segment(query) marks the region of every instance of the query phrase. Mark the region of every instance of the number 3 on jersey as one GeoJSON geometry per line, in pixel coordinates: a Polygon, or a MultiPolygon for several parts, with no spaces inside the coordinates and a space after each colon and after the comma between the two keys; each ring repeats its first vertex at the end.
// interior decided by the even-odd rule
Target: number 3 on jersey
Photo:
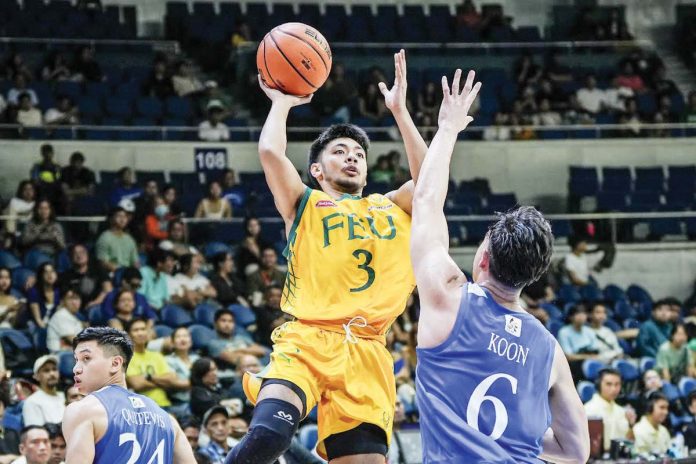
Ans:
{"type": "Polygon", "coordinates": [[[494,440],[498,440],[503,434],[508,424],[508,415],[506,407],[499,398],[486,394],[494,382],[501,378],[508,380],[510,383],[513,396],[517,393],[517,386],[518,382],[516,378],[504,373],[498,373],[490,376],[484,379],[474,390],[471,395],[467,408],[466,416],[468,425],[479,432],[478,421],[480,409],[484,401],[490,401],[493,405],[495,409],[495,421],[492,431],[489,436],[494,440]]]}
{"type": "Polygon", "coordinates": [[[372,253],[366,250],[362,249],[356,249],[352,254],[359,262],[357,268],[367,273],[367,280],[362,286],[355,288],[351,288],[349,292],[360,292],[365,290],[370,287],[373,283],[375,279],[375,271],[370,265],[372,261],[373,257],[372,253]]]}

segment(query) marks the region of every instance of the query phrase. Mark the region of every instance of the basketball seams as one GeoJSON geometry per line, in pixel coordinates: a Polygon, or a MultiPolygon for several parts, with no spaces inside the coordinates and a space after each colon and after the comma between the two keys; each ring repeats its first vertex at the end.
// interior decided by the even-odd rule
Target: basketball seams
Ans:
{"type": "Polygon", "coordinates": [[[278,84],[277,84],[268,68],[268,66],[266,58],[266,48],[265,41],[269,34],[267,34],[262,41],[263,51],[262,56],[263,54],[263,62],[268,78],[272,81],[273,85],[275,88],[279,88],[278,84]]]}
{"type": "Polygon", "coordinates": [[[295,72],[299,76],[300,76],[305,83],[314,89],[318,89],[318,87],[312,83],[299,71],[295,65],[286,55],[277,42],[273,35],[274,29],[268,35],[273,42],[276,49],[279,53],[285,60],[295,72]]]}
{"type": "Polygon", "coordinates": [[[292,37],[305,43],[310,46],[310,47],[319,57],[325,69],[328,73],[330,69],[322,55],[325,51],[316,47],[315,44],[292,32],[288,32],[280,28],[283,26],[278,26],[273,30],[277,30],[284,34],[292,37]]]}

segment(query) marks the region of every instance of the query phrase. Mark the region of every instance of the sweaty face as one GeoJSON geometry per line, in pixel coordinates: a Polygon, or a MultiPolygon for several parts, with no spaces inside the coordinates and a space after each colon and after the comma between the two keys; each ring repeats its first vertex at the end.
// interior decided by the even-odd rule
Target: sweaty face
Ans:
{"type": "Polygon", "coordinates": [[[74,352],[76,363],[73,369],[75,386],[81,394],[86,395],[103,387],[114,371],[112,363],[114,356],[108,356],[98,344],[95,340],[91,340],[78,344],[74,352]]]}
{"type": "Polygon", "coordinates": [[[321,185],[326,184],[330,185],[342,192],[353,194],[360,193],[366,184],[367,172],[366,152],[355,140],[348,138],[339,138],[330,142],[320,154],[318,163],[314,163],[311,168],[311,173],[321,185]]]}

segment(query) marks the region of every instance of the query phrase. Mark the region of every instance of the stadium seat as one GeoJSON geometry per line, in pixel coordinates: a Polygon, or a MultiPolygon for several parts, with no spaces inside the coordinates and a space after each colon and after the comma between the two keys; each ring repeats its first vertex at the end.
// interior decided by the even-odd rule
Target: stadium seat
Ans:
{"type": "Polygon", "coordinates": [[[543,303],[539,306],[546,311],[551,319],[562,321],[564,317],[562,310],[555,305],[551,303],[543,303]]]}
{"type": "Polygon", "coordinates": [[[649,357],[642,357],[639,362],[639,366],[641,374],[645,373],[648,370],[653,369],[656,363],[656,362],[655,358],[649,357]]]}
{"type": "Polygon", "coordinates": [[[187,326],[193,323],[193,320],[188,311],[176,305],[169,304],[161,309],[161,319],[164,324],[172,328],[176,328],[182,326],[187,326]]]}
{"type": "Polygon", "coordinates": [[[560,329],[563,327],[563,322],[559,320],[550,320],[547,324],[547,328],[552,335],[556,338],[560,329]]]}
{"type": "Polygon", "coordinates": [[[35,273],[33,270],[22,267],[19,267],[12,270],[12,282],[13,288],[23,291],[26,287],[26,284],[29,279],[35,277],[35,273]]]}
{"type": "Polygon", "coordinates": [[[13,254],[9,252],[4,250],[0,250],[0,267],[4,267],[9,269],[11,271],[22,266],[22,264],[13,254]]]}
{"type": "Polygon", "coordinates": [[[626,360],[622,359],[618,359],[612,362],[612,367],[617,370],[621,373],[621,377],[624,382],[629,382],[634,381],[639,379],[640,375],[639,369],[633,364],[626,360]]]}
{"type": "Polygon", "coordinates": [[[613,304],[617,303],[619,301],[627,299],[625,292],[619,286],[612,284],[608,284],[604,289],[603,293],[604,299],[613,304]]]}
{"type": "Polygon", "coordinates": [[[659,167],[635,167],[635,173],[636,177],[634,187],[636,191],[662,192],[664,189],[664,184],[665,178],[663,169],[660,165],[659,167]]]}
{"type": "Polygon", "coordinates": [[[682,377],[678,383],[678,387],[682,398],[687,398],[690,392],[696,389],[696,379],[689,377],[682,377]]]}
{"type": "Polygon", "coordinates": [[[578,302],[582,299],[581,295],[575,286],[568,284],[564,284],[558,289],[557,296],[559,300],[565,303],[573,303],[578,302]]]}
{"type": "Polygon", "coordinates": [[[588,359],[583,361],[582,366],[582,372],[584,377],[590,381],[594,381],[597,377],[598,374],[601,369],[607,367],[605,364],[597,360],[592,359],[588,359]]]}
{"type": "Polygon", "coordinates": [[[168,97],[165,103],[166,113],[170,116],[176,118],[187,119],[192,116],[192,109],[191,102],[187,98],[183,97],[168,97]]]}
{"type": "Polygon", "coordinates": [[[597,196],[597,208],[598,212],[617,212],[626,211],[628,207],[627,197],[625,193],[613,191],[600,191],[597,196]]]}
{"type": "Polygon", "coordinates": [[[136,102],[136,107],[138,114],[148,117],[153,118],[161,118],[163,115],[163,106],[161,100],[155,97],[140,97],[136,102]]]}
{"type": "Polygon", "coordinates": [[[101,305],[96,305],[87,309],[88,315],[88,320],[91,326],[101,326],[106,325],[107,322],[104,317],[101,309],[101,305]]]}
{"type": "Polygon", "coordinates": [[[626,293],[630,301],[634,303],[648,303],[652,304],[653,300],[648,291],[639,285],[635,284],[631,284],[627,289],[626,293]]]}
{"type": "Polygon", "coordinates": [[[214,325],[214,316],[217,308],[207,304],[197,306],[194,310],[194,319],[196,324],[201,325],[212,328],[214,325]]]}
{"type": "Polygon", "coordinates": [[[308,450],[313,450],[318,440],[318,426],[314,424],[306,424],[300,428],[298,437],[301,444],[308,450]]]}
{"type": "Polygon", "coordinates": [[[163,338],[170,337],[173,332],[173,328],[167,325],[164,325],[158,324],[154,326],[154,330],[156,334],[157,338],[163,338]]]}
{"type": "Polygon", "coordinates": [[[53,258],[45,253],[37,249],[30,249],[26,254],[24,258],[24,267],[25,267],[34,271],[41,265],[45,263],[53,263],[53,258]]]}
{"type": "Polygon", "coordinates": [[[233,312],[236,324],[248,330],[250,329],[248,328],[256,323],[256,316],[253,310],[245,306],[237,304],[229,305],[229,309],[233,312]]]}
{"type": "Polygon", "coordinates": [[[73,373],[73,369],[75,365],[75,361],[74,354],[70,351],[63,351],[58,354],[59,363],[58,364],[58,368],[60,375],[63,379],[72,379],[74,375],[73,373]]]}
{"type": "Polygon", "coordinates": [[[588,284],[579,288],[579,292],[582,300],[587,300],[585,301],[592,302],[601,301],[603,298],[603,294],[597,286],[592,284],[588,284]]]}
{"type": "Polygon", "coordinates": [[[620,321],[624,321],[637,316],[635,309],[627,300],[622,299],[617,301],[614,305],[614,313],[616,318],[620,321]]]}
{"type": "Polygon", "coordinates": [[[205,244],[204,251],[204,255],[208,260],[214,256],[221,253],[231,253],[231,248],[227,244],[220,242],[212,241],[214,242],[209,242],[205,244]]]}
{"type": "Polygon", "coordinates": [[[614,320],[610,318],[607,318],[604,323],[604,326],[610,328],[612,331],[616,332],[622,329],[621,325],[614,320]]]}
{"type": "Polygon", "coordinates": [[[200,350],[206,348],[209,342],[215,338],[216,334],[214,330],[209,327],[205,325],[198,324],[194,324],[188,327],[191,334],[192,344],[192,348],[195,350],[200,350]]]}
{"type": "Polygon", "coordinates": [[[6,368],[21,376],[33,374],[33,363],[37,356],[32,342],[22,331],[11,329],[0,329],[0,340],[6,360],[6,368]]]}
{"type": "Polygon", "coordinates": [[[662,392],[667,398],[670,403],[677,401],[680,397],[680,391],[676,386],[669,382],[663,381],[662,386],[662,392]]]}
{"type": "Polygon", "coordinates": [[[604,167],[602,170],[602,175],[603,179],[602,184],[602,190],[608,192],[614,192],[627,193],[631,191],[632,181],[630,168],[626,167],[620,167],[616,168],[610,167],[604,167]]]}
{"type": "Polygon", "coordinates": [[[641,323],[636,319],[632,318],[628,318],[623,321],[623,327],[626,329],[633,329],[640,328],[641,323]]]}
{"type": "Polygon", "coordinates": [[[593,382],[584,380],[579,382],[578,381],[577,390],[578,394],[582,402],[585,403],[589,401],[593,396],[596,392],[596,388],[593,382]]]}

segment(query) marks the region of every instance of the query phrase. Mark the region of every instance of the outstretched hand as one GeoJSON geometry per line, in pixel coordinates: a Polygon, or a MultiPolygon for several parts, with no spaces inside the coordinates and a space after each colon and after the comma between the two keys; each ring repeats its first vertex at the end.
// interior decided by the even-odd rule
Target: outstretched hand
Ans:
{"type": "Polygon", "coordinates": [[[460,68],[455,71],[451,91],[446,76],[442,77],[443,100],[440,109],[438,120],[438,126],[441,128],[447,128],[459,132],[463,130],[473,121],[473,117],[469,116],[469,110],[473,102],[477,96],[482,84],[478,82],[474,85],[475,72],[473,70],[469,71],[466,82],[462,90],[460,92],[460,80],[462,72],[460,68]]]}
{"type": "Polygon", "coordinates": [[[395,76],[394,83],[391,89],[388,89],[386,84],[383,81],[378,84],[379,89],[384,96],[385,100],[385,106],[393,113],[406,109],[407,84],[406,73],[406,65],[405,52],[402,48],[399,52],[394,54],[394,60],[395,76]]]}
{"type": "Polygon", "coordinates": [[[298,106],[310,102],[313,96],[313,94],[305,96],[297,96],[283,93],[279,90],[268,87],[263,81],[259,74],[258,79],[259,85],[264,92],[273,103],[284,103],[291,107],[298,106]]]}

